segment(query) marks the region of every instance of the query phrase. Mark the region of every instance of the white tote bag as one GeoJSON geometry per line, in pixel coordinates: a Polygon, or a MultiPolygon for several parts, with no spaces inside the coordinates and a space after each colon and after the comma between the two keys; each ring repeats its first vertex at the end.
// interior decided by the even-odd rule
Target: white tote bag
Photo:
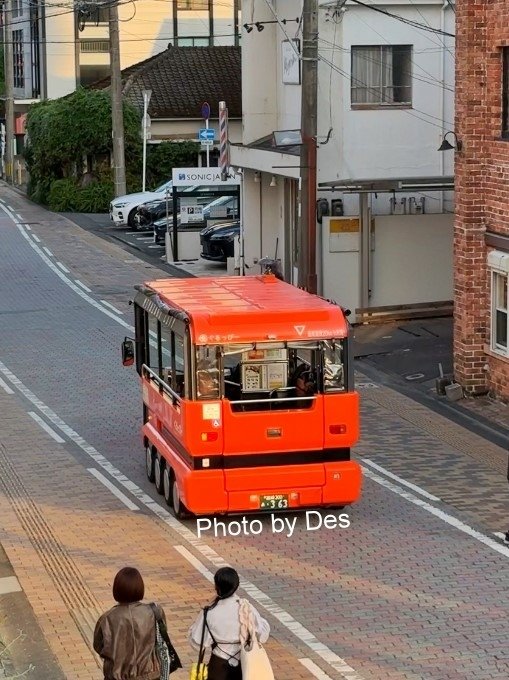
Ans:
{"type": "Polygon", "coordinates": [[[256,635],[251,640],[250,644],[242,644],[241,649],[240,660],[242,671],[242,676],[243,680],[275,680],[272,668],[267,654],[256,635]]]}
{"type": "Polygon", "coordinates": [[[248,601],[244,599],[240,601],[239,613],[240,627],[240,640],[241,644],[240,659],[243,680],[275,680],[272,668],[267,654],[257,636],[253,613],[250,605],[248,601]]]}

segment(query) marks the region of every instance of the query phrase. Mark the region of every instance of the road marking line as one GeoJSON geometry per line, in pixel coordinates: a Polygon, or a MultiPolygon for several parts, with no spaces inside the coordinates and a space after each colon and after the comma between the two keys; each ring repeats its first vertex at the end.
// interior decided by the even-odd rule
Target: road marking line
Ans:
{"type": "Polygon", "coordinates": [[[22,216],[18,213],[14,213],[19,220],[21,221],[23,220],[22,216]]]}
{"type": "Polygon", "coordinates": [[[152,233],[153,230],[142,230],[144,231],[129,232],[125,232],[124,236],[125,235],[133,235],[138,236],[141,234],[148,234],[152,233]]]}
{"type": "Polygon", "coordinates": [[[39,415],[33,412],[27,412],[39,426],[44,430],[58,443],[65,443],[65,440],[58,435],[39,415]]]}
{"type": "Polygon", "coordinates": [[[53,254],[47,247],[43,246],[43,250],[45,251],[48,256],[53,257],[55,256],[53,254]]]}
{"type": "MultiPolygon", "coordinates": [[[[282,608],[277,603],[251,583],[240,576],[240,587],[258,603],[268,611],[301,641],[336,670],[346,680],[362,680],[361,676],[341,658],[317,639],[314,635],[282,608]]],[[[214,576],[185,546],[175,546],[173,547],[209,581],[213,582],[214,576]]],[[[329,677],[324,674],[316,677],[325,679],[329,677]]],[[[223,566],[228,565],[223,560],[223,566]]],[[[319,667],[313,664],[320,671],[319,667]]]]}
{"type": "Polygon", "coordinates": [[[32,231],[31,227],[29,225],[25,225],[25,227],[28,231],[32,231]]]}
{"type": "Polygon", "coordinates": [[[467,525],[463,522],[455,517],[433,506],[387,480],[377,475],[370,470],[364,469],[363,471],[366,476],[381,485],[413,504],[419,507],[462,532],[472,537],[505,557],[509,557],[509,547],[503,546],[498,542],[467,525]]]}
{"type": "Polygon", "coordinates": [[[137,237],[136,240],[141,241],[153,241],[153,237],[147,236],[149,237],[137,237]]]}
{"type": "Polygon", "coordinates": [[[317,680],[332,680],[329,675],[328,675],[317,666],[311,659],[306,658],[302,658],[298,660],[304,667],[308,669],[317,680]]]}
{"type": "Polygon", "coordinates": [[[147,247],[150,249],[163,248],[165,247],[164,244],[159,244],[157,245],[151,245],[147,247]]]}
{"type": "Polygon", "coordinates": [[[91,474],[107,488],[109,489],[111,493],[115,496],[131,510],[134,511],[138,511],[139,507],[135,504],[122,492],[100,472],[94,468],[87,468],[88,472],[91,474]]]}
{"type": "Polygon", "coordinates": [[[494,534],[493,535],[505,541],[505,537],[507,535],[502,532],[494,532],[494,534]]]}
{"type": "Polygon", "coordinates": [[[32,233],[32,238],[38,243],[40,242],[40,238],[37,235],[33,234],[32,233]]]}
{"type": "Polygon", "coordinates": [[[19,225],[19,221],[18,220],[15,216],[10,206],[6,205],[0,205],[0,209],[17,225],[19,225]]]}
{"type": "Polygon", "coordinates": [[[0,385],[4,390],[6,393],[10,395],[14,394],[14,392],[1,378],[0,380],[0,385]]]}
{"type": "Polygon", "coordinates": [[[57,261],[56,263],[59,268],[65,273],[70,273],[70,270],[65,267],[61,262],[57,261]]]}
{"type": "Polygon", "coordinates": [[[30,245],[53,272],[67,285],[82,298],[94,307],[102,312],[131,332],[134,333],[134,328],[120,318],[108,309],[107,309],[87,294],[64,274],[46,255],[39,246],[36,245],[29,237],[21,225],[17,224],[17,226],[20,232],[30,245]]]}
{"type": "Polygon", "coordinates": [[[388,470],[370,460],[370,459],[361,458],[360,460],[365,464],[377,470],[386,476],[411,489],[415,492],[421,495],[429,500],[436,502],[441,502],[441,499],[429,493],[420,487],[410,482],[408,482],[400,477],[392,473],[388,470]]]}
{"type": "Polygon", "coordinates": [[[76,279],[75,282],[78,285],[84,290],[87,292],[91,293],[92,291],[92,290],[79,280],[76,279]]]}
{"type": "Polygon", "coordinates": [[[123,312],[117,309],[115,306],[104,300],[100,300],[100,302],[104,305],[108,307],[114,311],[119,314],[123,314],[123,312]]]}
{"type": "Polygon", "coordinates": [[[16,576],[9,576],[0,578],[0,595],[10,594],[16,592],[22,592],[21,586],[16,576]]]}
{"type": "MultiPolygon", "coordinates": [[[[95,463],[109,474],[117,482],[126,489],[143,505],[181,536],[183,540],[193,547],[208,561],[216,567],[227,566],[227,562],[209,546],[198,538],[195,534],[155,501],[117,468],[103,455],[68,425],[49,407],[43,402],[18,378],[0,361],[0,370],[25,398],[29,400],[34,406],[64,434],[87,454],[95,463]]],[[[250,582],[242,579],[242,587],[259,605],[271,613],[289,630],[300,640],[308,646],[328,664],[340,673],[345,667],[345,662],[297,621],[281,608],[269,597],[250,582]]],[[[356,676],[349,675],[347,680],[362,680],[361,676],[356,676]]]]}

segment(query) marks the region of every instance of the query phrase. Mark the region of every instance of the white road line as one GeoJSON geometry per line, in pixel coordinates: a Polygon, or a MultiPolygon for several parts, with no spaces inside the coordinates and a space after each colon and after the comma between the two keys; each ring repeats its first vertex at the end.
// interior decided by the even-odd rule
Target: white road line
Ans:
{"type": "Polygon", "coordinates": [[[14,394],[14,390],[12,390],[1,378],[0,381],[0,387],[2,387],[6,393],[10,395],[14,394]]]}
{"type": "Polygon", "coordinates": [[[157,245],[149,245],[148,248],[150,249],[163,248],[165,247],[164,244],[159,244],[157,245]]]}
{"type": "MultiPolygon", "coordinates": [[[[106,459],[103,455],[68,425],[49,407],[45,404],[0,361],[0,371],[18,390],[27,399],[50,421],[87,454],[95,463],[109,474],[117,482],[126,489],[143,505],[174,530],[186,543],[195,548],[208,561],[216,567],[227,566],[227,562],[210,547],[154,500],[106,459]]],[[[242,587],[259,605],[268,611],[280,621],[283,625],[317,654],[328,664],[340,673],[346,668],[351,669],[343,660],[305,628],[289,614],[281,608],[269,597],[250,582],[242,579],[242,587]]],[[[349,674],[347,680],[362,680],[361,676],[349,674]]]]}
{"type": "Polygon", "coordinates": [[[29,225],[25,225],[25,227],[28,231],[32,231],[31,227],[29,225]]]}
{"type": "Polygon", "coordinates": [[[141,241],[153,241],[153,237],[147,236],[149,237],[137,237],[136,240],[141,241]]]}
{"type": "Polygon", "coordinates": [[[18,213],[14,213],[19,220],[21,221],[23,220],[22,216],[18,213]]]}
{"type": "Polygon", "coordinates": [[[22,590],[21,586],[16,576],[9,576],[0,578],[0,595],[10,594],[16,592],[21,592],[22,590]]]}
{"type": "Polygon", "coordinates": [[[20,232],[30,245],[53,272],[67,285],[82,298],[94,307],[102,312],[131,332],[134,333],[134,328],[120,318],[111,311],[100,304],[94,299],[88,295],[62,272],[46,255],[39,246],[36,245],[21,226],[17,225],[20,232]]]}
{"type": "Polygon", "coordinates": [[[43,246],[43,249],[49,257],[54,257],[53,253],[47,248],[48,247],[43,246]]]}
{"type": "Polygon", "coordinates": [[[39,415],[33,412],[27,412],[39,426],[44,430],[58,443],[65,443],[65,440],[58,435],[39,415]]]}
{"type": "Polygon", "coordinates": [[[115,312],[121,315],[123,314],[123,312],[117,309],[115,306],[104,300],[100,300],[101,303],[106,306],[113,310],[115,312]]]}
{"type": "Polygon", "coordinates": [[[332,680],[329,675],[328,675],[317,666],[311,659],[306,658],[302,658],[298,660],[304,667],[308,669],[317,680],[332,680]]]}
{"type": "Polygon", "coordinates": [[[124,236],[125,235],[133,235],[138,236],[141,234],[148,234],[152,233],[153,230],[145,230],[143,231],[129,232],[125,232],[124,236]]]}
{"type": "Polygon", "coordinates": [[[494,532],[494,534],[493,535],[503,540],[505,540],[505,536],[507,535],[502,532],[494,532]]]}
{"type": "Polygon", "coordinates": [[[70,273],[70,270],[65,267],[61,262],[57,261],[56,263],[59,268],[65,273],[70,273]]]}
{"type": "Polygon", "coordinates": [[[6,205],[2,205],[1,204],[0,209],[7,214],[7,216],[11,218],[13,222],[17,225],[19,224],[19,221],[14,214],[10,206],[6,205]]]}
{"type": "Polygon", "coordinates": [[[429,493],[420,487],[410,482],[408,482],[400,477],[392,473],[386,469],[370,460],[369,459],[361,458],[360,460],[365,464],[375,469],[386,476],[398,482],[398,483],[411,489],[415,492],[421,495],[429,500],[440,503],[441,499],[429,493]]]}
{"type": "MultiPolygon", "coordinates": [[[[240,585],[243,590],[268,611],[303,643],[311,649],[339,673],[346,680],[363,680],[360,675],[342,659],[322,643],[308,630],[288,613],[277,605],[277,603],[250,582],[240,577],[240,585]]],[[[176,550],[208,580],[213,583],[214,576],[185,546],[174,546],[176,550]]],[[[221,566],[227,566],[224,560],[221,566]]],[[[328,678],[324,674],[322,678],[328,678]]],[[[312,664],[319,670],[318,666],[312,664]]]]}
{"type": "Polygon", "coordinates": [[[369,478],[388,489],[394,493],[438,518],[462,532],[468,535],[492,549],[505,557],[509,557],[509,547],[503,546],[498,542],[467,525],[455,517],[433,506],[403,489],[397,486],[388,480],[377,475],[370,470],[364,469],[364,474],[369,478]]]}
{"type": "Polygon", "coordinates": [[[87,468],[88,472],[91,474],[107,488],[111,491],[111,493],[115,496],[131,510],[134,511],[138,511],[139,507],[135,504],[122,492],[100,472],[94,468],[87,468]]]}
{"type": "Polygon", "coordinates": [[[79,280],[76,279],[75,282],[80,287],[87,292],[91,293],[92,291],[92,290],[79,280]]]}
{"type": "Polygon", "coordinates": [[[40,238],[37,235],[33,234],[32,233],[32,238],[38,243],[40,242],[40,238]]]}

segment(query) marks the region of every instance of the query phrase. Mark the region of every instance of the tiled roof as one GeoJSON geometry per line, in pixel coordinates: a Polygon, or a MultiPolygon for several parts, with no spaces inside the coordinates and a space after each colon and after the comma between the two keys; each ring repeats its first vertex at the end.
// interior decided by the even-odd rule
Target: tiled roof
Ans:
{"type": "MultiPolygon", "coordinates": [[[[143,107],[143,90],[148,89],[152,91],[148,112],[151,118],[201,118],[201,106],[203,102],[209,102],[211,109],[211,117],[217,117],[219,100],[227,103],[229,118],[242,118],[241,87],[241,48],[233,46],[216,46],[214,47],[171,47],[155,56],[122,70],[122,81],[124,96],[142,111],[143,107]]],[[[92,85],[92,89],[108,89],[110,85],[109,77],[92,85]]]]}

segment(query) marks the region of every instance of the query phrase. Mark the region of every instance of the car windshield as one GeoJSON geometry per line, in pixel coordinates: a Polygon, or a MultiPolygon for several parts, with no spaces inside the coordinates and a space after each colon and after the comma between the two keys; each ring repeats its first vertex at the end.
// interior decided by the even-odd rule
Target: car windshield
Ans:
{"type": "Polygon", "coordinates": [[[170,180],[165,183],[161,185],[154,190],[155,193],[161,193],[166,190],[172,188],[172,180],[170,180]]]}

